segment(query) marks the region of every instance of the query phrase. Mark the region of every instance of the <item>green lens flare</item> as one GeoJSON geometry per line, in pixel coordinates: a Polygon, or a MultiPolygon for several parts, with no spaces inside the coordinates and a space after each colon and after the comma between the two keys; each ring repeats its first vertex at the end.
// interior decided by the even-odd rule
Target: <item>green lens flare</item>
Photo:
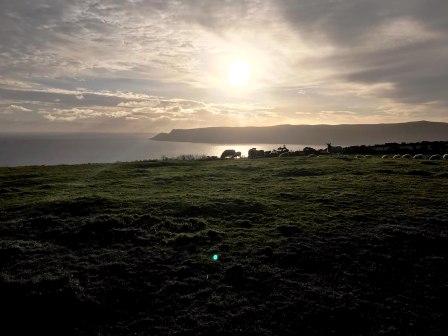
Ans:
{"type": "Polygon", "coordinates": [[[217,261],[219,257],[218,254],[214,254],[212,258],[214,261],[217,261]]]}

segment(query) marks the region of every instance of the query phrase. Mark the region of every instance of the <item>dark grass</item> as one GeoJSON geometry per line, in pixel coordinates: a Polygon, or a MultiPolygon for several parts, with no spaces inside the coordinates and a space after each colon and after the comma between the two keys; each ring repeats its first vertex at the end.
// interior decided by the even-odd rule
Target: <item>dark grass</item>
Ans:
{"type": "Polygon", "coordinates": [[[39,167],[0,168],[0,286],[2,329],[12,331],[7,334],[113,335],[447,335],[448,331],[446,302],[448,297],[448,163],[443,161],[354,160],[326,157],[213,161],[145,161],[132,163],[39,167]],[[214,252],[221,256],[217,262],[211,261],[214,252]]]}

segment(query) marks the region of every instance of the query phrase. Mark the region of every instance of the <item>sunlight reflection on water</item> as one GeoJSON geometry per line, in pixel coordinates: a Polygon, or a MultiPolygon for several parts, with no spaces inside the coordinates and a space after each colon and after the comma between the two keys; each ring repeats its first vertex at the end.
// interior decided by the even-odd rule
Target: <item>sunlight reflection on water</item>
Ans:
{"type": "Polygon", "coordinates": [[[120,161],[130,161],[150,159],[160,159],[164,156],[170,158],[174,158],[181,155],[195,155],[220,156],[225,149],[234,149],[241,152],[243,156],[247,156],[248,150],[254,147],[265,150],[272,150],[284,145],[291,150],[300,150],[307,145],[316,148],[325,148],[321,145],[277,144],[214,144],[167,142],[149,140],[150,135],[144,134],[0,134],[0,166],[42,165],[93,163],[108,163],[120,161]]]}

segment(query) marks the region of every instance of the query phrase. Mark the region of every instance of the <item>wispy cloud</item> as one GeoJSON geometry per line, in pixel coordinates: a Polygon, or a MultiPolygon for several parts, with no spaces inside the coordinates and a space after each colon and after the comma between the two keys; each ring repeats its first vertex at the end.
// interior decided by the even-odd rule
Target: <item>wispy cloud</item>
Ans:
{"type": "Polygon", "coordinates": [[[23,106],[15,105],[11,105],[5,108],[4,107],[3,113],[6,114],[10,114],[18,112],[32,112],[32,110],[24,107],[23,106]]]}

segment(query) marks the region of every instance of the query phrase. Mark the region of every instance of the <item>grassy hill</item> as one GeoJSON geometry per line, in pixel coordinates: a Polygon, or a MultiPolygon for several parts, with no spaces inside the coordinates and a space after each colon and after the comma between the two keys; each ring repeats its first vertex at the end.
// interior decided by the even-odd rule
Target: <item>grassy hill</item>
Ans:
{"type": "Polygon", "coordinates": [[[319,335],[335,333],[345,335],[440,335],[448,333],[445,297],[448,293],[448,161],[434,161],[296,157],[279,159],[208,161],[146,161],[130,163],[0,168],[0,288],[3,328],[11,327],[16,335],[26,332],[67,335],[319,335]],[[220,257],[216,262],[211,258],[215,253],[220,257]]]}

